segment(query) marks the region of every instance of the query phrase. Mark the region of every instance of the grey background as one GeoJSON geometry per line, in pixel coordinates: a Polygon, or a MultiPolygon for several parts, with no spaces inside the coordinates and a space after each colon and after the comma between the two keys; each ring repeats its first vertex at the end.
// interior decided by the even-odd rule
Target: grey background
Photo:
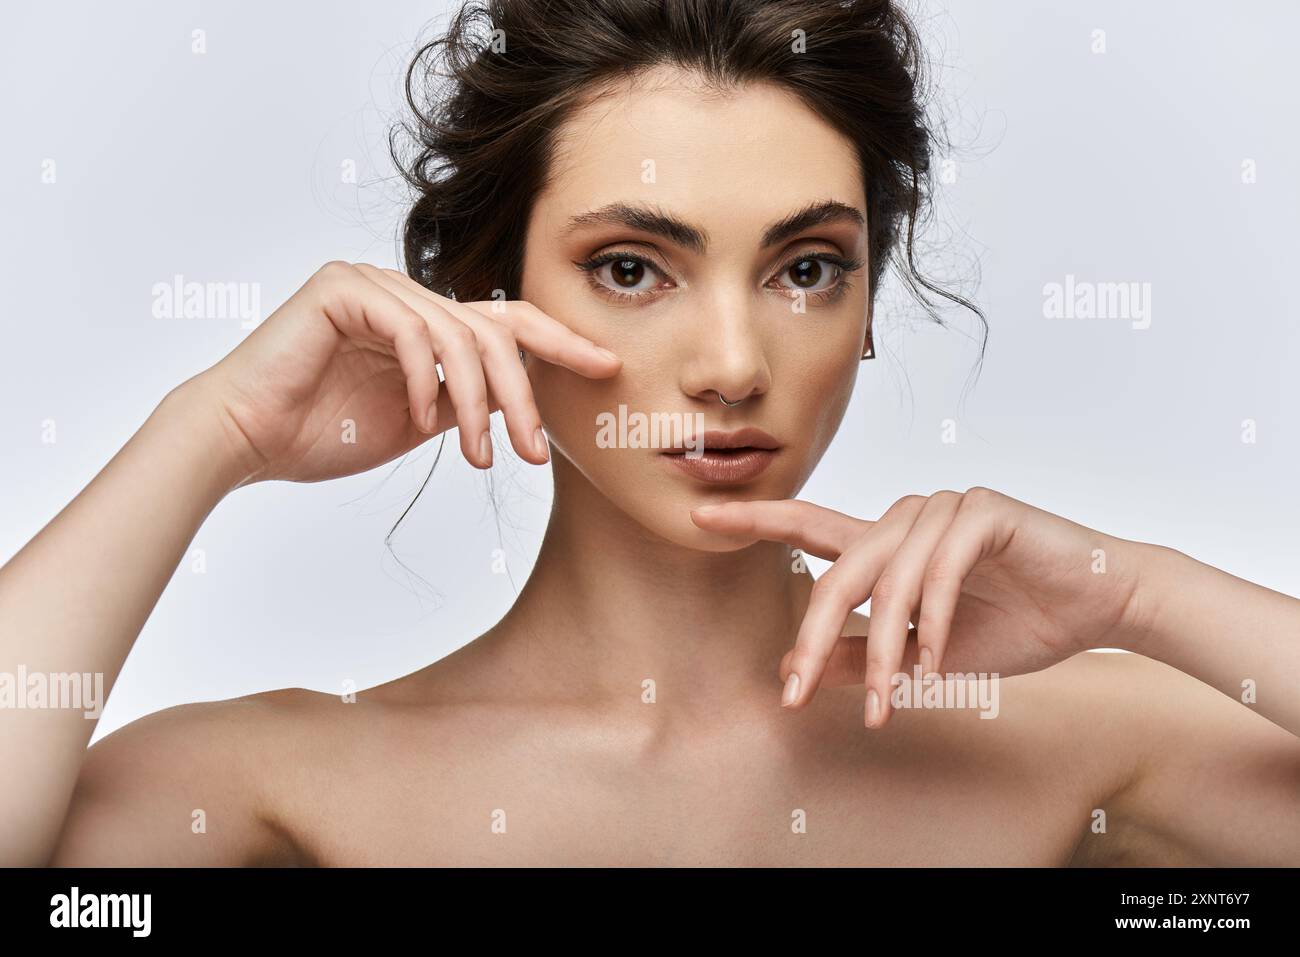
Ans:
{"type": "MultiPolygon", "coordinates": [[[[1294,122],[1300,9],[1289,3],[1053,3],[924,3],[921,17],[956,152],[956,182],[943,184],[929,265],[937,277],[968,281],[993,330],[981,379],[961,400],[975,356],[966,319],[946,330],[915,321],[888,287],[877,313],[882,360],[867,364],[841,431],[801,497],[870,518],[906,493],[987,485],[1121,537],[1160,542],[1269,587],[1300,594],[1297,492],[1300,335],[1293,295],[1300,139],[1294,122]],[[1086,281],[1151,283],[1151,328],[1136,331],[1128,320],[1044,319],[1043,286],[1069,274],[1086,281]],[[957,442],[940,441],[943,420],[956,420],[957,442]],[[1257,442],[1242,443],[1242,420],[1257,422],[1257,442]],[[1245,159],[1256,162],[1257,183],[1241,182],[1245,159]],[[1106,31],[1106,53],[1091,52],[1096,29],[1106,31]]],[[[178,273],[196,281],[260,283],[263,318],[329,258],[394,265],[404,194],[393,178],[385,144],[407,58],[446,3],[80,3],[10,7],[0,43],[4,146],[0,151],[0,284],[4,305],[0,392],[0,559],[8,559],[93,477],[172,386],[216,361],[248,333],[236,319],[157,319],[150,289],[178,273]],[[193,30],[206,30],[207,53],[191,53],[193,30]],[[41,182],[44,160],[56,161],[57,182],[41,182]],[[357,183],[341,182],[344,161],[356,162],[357,183]],[[55,420],[57,442],[41,442],[44,421],[55,420]]],[[[548,474],[513,458],[495,470],[499,524],[484,479],[449,441],[432,484],[387,551],[383,538],[427,472],[437,441],[396,467],[319,485],[272,484],[241,490],[220,506],[196,536],[207,570],[182,563],[133,650],[96,737],[160,707],[294,685],[335,692],[385,681],[435,660],[487,628],[506,611],[536,552],[549,504],[548,474]],[[504,549],[510,575],[492,573],[496,548],[504,549]]],[[[62,575],[98,573],[94,541],[62,575]]]]}

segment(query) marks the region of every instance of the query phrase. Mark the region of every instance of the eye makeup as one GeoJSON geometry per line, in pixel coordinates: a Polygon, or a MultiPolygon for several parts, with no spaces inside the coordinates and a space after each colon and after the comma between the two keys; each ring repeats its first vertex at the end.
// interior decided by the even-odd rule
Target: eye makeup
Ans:
{"type": "MultiPolygon", "coordinates": [[[[627,304],[642,302],[647,303],[659,298],[663,291],[674,287],[672,281],[640,291],[626,292],[616,288],[598,276],[605,266],[611,266],[623,273],[651,273],[666,274],[666,269],[646,256],[626,250],[611,250],[574,263],[575,267],[584,272],[588,283],[595,292],[616,303],[627,304]]],[[[804,293],[806,297],[820,304],[828,304],[837,301],[853,286],[847,276],[863,267],[863,260],[824,251],[817,251],[791,257],[778,270],[774,278],[778,278],[797,266],[814,266],[814,282],[821,280],[823,272],[831,271],[833,284],[825,288],[808,288],[800,285],[775,287],[778,291],[790,294],[804,293]]]]}

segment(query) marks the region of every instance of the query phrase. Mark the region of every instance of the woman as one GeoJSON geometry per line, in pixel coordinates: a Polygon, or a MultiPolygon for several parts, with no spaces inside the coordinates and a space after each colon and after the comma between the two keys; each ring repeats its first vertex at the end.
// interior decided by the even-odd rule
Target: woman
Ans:
{"type": "Polygon", "coordinates": [[[318,481],[371,469],[454,427],[467,460],[490,469],[489,412],[501,411],[513,450],[554,473],[555,503],[536,566],[513,607],[493,628],[440,662],[345,699],[296,688],[162,710],[85,747],[94,724],[69,709],[7,711],[0,747],[14,782],[3,794],[3,862],[14,864],[1294,864],[1300,861],[1300,603],[1160,547],[1105,535],[987,489],[906,497],[873,522],[793,500],[836,432],[863,359],[872,356],[872,299],[891,256],[915,290],[932,289],[911,262],[911,228],[924,206],[929,140],[917,87],[918,45],[905,17],[890,3],[497,0],[467,7],[409,74],[419,147],[406,172],[421,193],[406,224],[407,275],[362,264],[328,263],[221,362],[173,390],[104,471],[0,572],[0,647],[6,672],[103,672],[109,686],[202,519],[232,490],[262,480],[318,481]],[[603,429],[627,411],[670,419],[667,445],[603,429]],[[444,100],[421,71],[439,51],[454,80],[444,100]],[[77,578],[59,574],[89,542],[103,555],[77,578]],[[835,562],[814,585],[800,552],[835,562]],[[961,686],[980,707],[933,707],[961,686]],[[1082,654],[1103,645],[1138,655],[1082,654]]]}

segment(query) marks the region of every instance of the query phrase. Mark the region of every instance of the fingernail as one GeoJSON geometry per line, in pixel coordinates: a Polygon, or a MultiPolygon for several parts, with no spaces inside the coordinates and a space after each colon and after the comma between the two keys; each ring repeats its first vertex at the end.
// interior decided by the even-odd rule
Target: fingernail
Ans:
{"type": "Polygon", "coordinates": [[[868,691],[867,698],[866,721],[867,726],[874,727],[879,723],[881,710],[879,696],[874,688],[868,691]]]}
{"type": "Polygon", "coordinates": [[[596,351],[606,358],[612,361],[618,361],[618,356],[611,351],[602,347],[596,347],[596,351]]]}
{"type": "Polygon", "coordinates": [[[430,404],[426,414],[426,431],[431,434],[436,431],[437,421],[437,404],[436,400],[430,404]]]}
{"type": "Polygon", "coordinates": [[[492,446],[489,432],[485,431],[482,435],[479,448],[480,456],[480,460],[486,465],[491,465],[492,461],[492,446]]]}
{"type": "Polygon", "coordinates": [[[798,696],[800,680],[799,676],[796,672],[791,672],[787,679],[783,689],[782,702],[782,707],[788,707],[794,703],[798,696]]]}
{"type": "Polygon", "coordinates": [[[922,647],[920,654],[920,659],[922,675],[927,676],[933,672],[933,657],[929,647],[922,647]]]}
{"type": "Polygon", "coordinates": [[[697,513],[705,513],[715,511],[721,506],[715,504],[707,504],[709,505],[699,506],[692,510],[697,513]]]}
{"type": "Polygon", "coordinates": [[[535,430],[533,442],[537,454],[544,459],[549,460],[548,446],[542,429],[539,427],[535,430]]]}

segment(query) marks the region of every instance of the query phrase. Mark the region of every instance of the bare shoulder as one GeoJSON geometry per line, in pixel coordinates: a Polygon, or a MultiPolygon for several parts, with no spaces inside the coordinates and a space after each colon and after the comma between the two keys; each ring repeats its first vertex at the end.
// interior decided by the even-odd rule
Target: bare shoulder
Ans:
{"type": "Polygon", "coordinates": [[[974,763],[987,772],[1022,782],[1041,798],[1040,813],[1058,815],[1083,835],[1090,811],[1133,784],[1151,747],[1149,731],[1142,721],[1143,702],[1153,687],[1167,688],[1183,675],[1159,663],[1126,653],[1084,652],[1037,672],[1012,676],[964,676],[990,680],[945,680],[935,708],[920,700],[890,719],[908,725],[907,744],[922,749],[935,760],[974,763]]]}
{"type": "Polygon", "coordinates": [[[1124,762],[1122,781],[1099,799],[1099,824],[1083,836],[1072,862],[1076,865],[1291,866],[1300,854],[1300,806],[1295,797],[1300,775],[1300,739],[1251,709],[1253,680],[1243,675],[1242,687],[1220,690],[1159,661],[1136,654],[1093,656],[1074,672],[1095,675],[1090,691],[1073,698],[1094,703],[1088,711],[1097,714],[1099,743],[1105,747],[1111,763],[1124,762]]]}
{"type": "Polygon", "coordinates": [[[112,732],[91,746],[85,755],[52,863],[56,866],[99,866],[297,864],[293,847],[277,825],[274,811],[275,775],[285,756],[319,729],[329,696],[299,688],[288,688],[222,700],[181,704],[146,715],[112,732]]]}
{"type": "Polygon", "coordinates": [[[1122,790],[1134,780],[1151,747],[1144,714],[1153,696],[1176,696],[1192,679],[1162,663],[1132,653],[1085,651],[1043,670],[1001,680],[1001,705],[1007,728],[1034,738],[1050,751],[1064,773],[1079,779],[1081,790],[1097,798],[1122,790]]]}

